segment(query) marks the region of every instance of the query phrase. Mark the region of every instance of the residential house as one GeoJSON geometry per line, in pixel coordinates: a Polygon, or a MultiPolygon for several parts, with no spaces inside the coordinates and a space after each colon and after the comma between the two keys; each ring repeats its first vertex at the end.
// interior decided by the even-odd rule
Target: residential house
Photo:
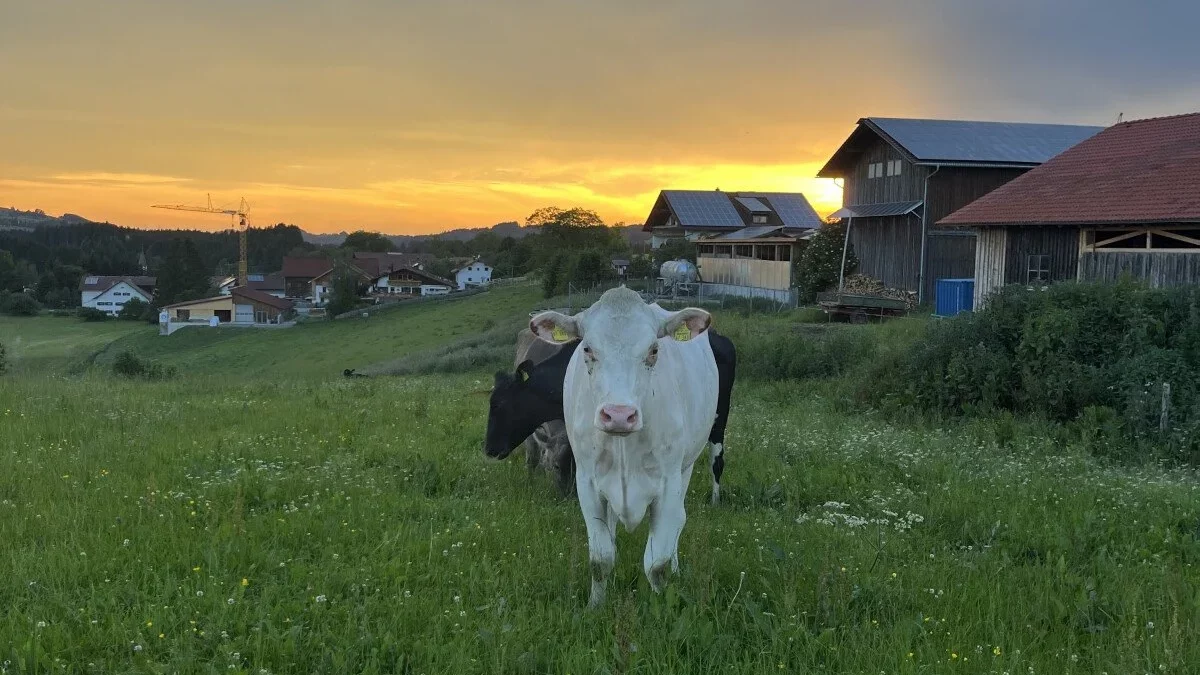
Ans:
{"type": "Polygon", "coordinates": [[[156,279],[148,276],[104,276],[88,275],[81,280],[81,306],[102,311],[114,316],[120,313],[126,302],[132,299],[138,299],[148,304],[152,302],[156,279]]]}
{"type": "Polygon", "coordinates": [[[331,272],[333,268],[333,261],[327,258],[291,256],[285,256],[283,262],[281,274],[284,278],[285,286],[284,298],[300,300],[311,300],[313,295],[313,280],[331,272]]]}
{"type": "Polygon", "coordinates": [[[1200,112],[1183,115],[1125,122],[1111,126],[987,195],[937,221],[937,227],[969,228],[976,232],[975,301],[979,306],[989,293],[1006,284],[1044,284],[1063,280],[1112,281],[1125,273],[1155,287],[1200,284],[1200,138],[1200,112]]]}
{"type": "Polygon", "coordinates": [[[437,276],[415,267],[407,267],[388,271],[371,280],[368,290],[369,294],[377,297],[398,296],[421,297],[435,295],[447,295],[454,289],[454,282],[437,276]]]}
{"type": "Polygon", "coordinates": [[[493,271],[491,267],[477,258],[466,264],[453,270],[452,271],[459,291],[481,286],[486,286],[490,283],[493,271]]]}
{"type": "Polygon", "coordinates": [[[867,117],[858,120],[857,126],[820,171],[817,176],[843,180],[843,207],[833,215],[848,224],[850,242],[859,261],[858,271],[891,287],[917,292],[921,302],[929,302],[936,279],[968,277],[974,273],[976,243],[973,231],[953,228],[933,228],[933,224],[953,212],[996,189],[1100,131],[1102,127],[1067,125],[867,117]]]}
{"type": "Polygon", "coordinates": [[[239,325],[254,325],[279,324],[289,319],[294,305],[292,301],[247,287],[233,287],[229,294],[177,303],[163,308],[171,323],[209,323],[214,318],[220,323],[239,325]]]}
{"type": "Polygon", "coordinates": [[[692,190],[661,190],[643,226],[643,231],[651,232],[651,247],[657,249],[668,240],[682,238],[694,241],[703,236],[717,235],[755,226],[776,226],[799,232],[818,228],[822,221],[802,193],[756,192],[732,192],[692,190]]]}
{"type": "Polygon", "coordinates": [[[613,258],[610,262],[612,268],[617,275],[622,278],[626,277],[630,263],[629,259],[613,258]]]}

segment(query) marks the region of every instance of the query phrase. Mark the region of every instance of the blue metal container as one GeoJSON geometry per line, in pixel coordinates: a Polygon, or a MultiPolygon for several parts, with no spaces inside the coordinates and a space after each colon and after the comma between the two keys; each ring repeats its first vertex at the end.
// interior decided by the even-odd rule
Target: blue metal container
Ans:
{"type": "Polygon", "coordinates": [[[936,281],[935,296],[935,315],[941,317],[951,317],[963,312],[968,312],[973,310],[974,279],[969,277],[964,279],[940,279],[936,281]]]}

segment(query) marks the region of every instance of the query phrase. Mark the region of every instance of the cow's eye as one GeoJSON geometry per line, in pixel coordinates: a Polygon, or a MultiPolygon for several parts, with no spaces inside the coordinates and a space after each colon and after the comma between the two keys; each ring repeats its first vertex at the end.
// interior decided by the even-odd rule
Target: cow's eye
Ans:
{"type": "Polygon", "coordinates": [[[659,349],[657,345],[653,345],[650,349],[647,355],[646,359],[646,363],[651,366],[655,365],[658,355],[659,349]]]}

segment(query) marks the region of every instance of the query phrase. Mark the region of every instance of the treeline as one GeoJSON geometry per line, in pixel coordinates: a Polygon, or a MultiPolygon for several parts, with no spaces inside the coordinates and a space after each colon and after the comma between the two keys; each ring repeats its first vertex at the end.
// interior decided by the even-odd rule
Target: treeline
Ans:
{"type": "MultiPolygon", "coordinates": [[[[196,267],[204,269],[207,276],[235,273],[239,254],[238,234],[234,231],[213,232],[169,230],[142,230],[97,223],[83,223],[25,230],[0,230],[0,291],[20,292],[27,289],[45,306],[58,308],[73,307],[79,304],[79,283],[84,274],[107,275],[161,275],[168,265],[174,247],[186,241],[194,252],[189,255],[196,267]]],[[[285,255],[315,248],[304,242],[301,230],[297,226],[281,224],[265,228],[252,228],[248,233],[248,256],[251,269],[278,270],[285,255]]]]}

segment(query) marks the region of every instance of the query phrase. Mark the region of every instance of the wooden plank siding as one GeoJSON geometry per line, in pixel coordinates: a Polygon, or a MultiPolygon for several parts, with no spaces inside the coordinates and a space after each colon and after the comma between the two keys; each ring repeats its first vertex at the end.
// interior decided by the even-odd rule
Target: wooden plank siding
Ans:
{"type": "Polygon", "coordinates": [[[697,265],[700,276],[705,283],[764,288],[786,291],[791,288],[792,270],[790,261],[771,261],[742,258],[717,258],[697,256],[697,265]]]}
{"type": "Polygon", "coordinates": [[[981,228],[977,233],[974,299],[974,307],[977,309],[982,307],[988,295],[997,290],[1005,284],[1007,241],[1008,230],[1004,228],[981,228]]]}
{"type": "Polygon", "coordinates": [[[878,280],[890,287],[911,291],[917,290],[921,244],[921,224],[918,215],[911,215],[876,218],[854,218],[850,230],[850,242],[859,261],[857,272],[878,280]]]}
{"type": "Polygon", "coordinates": [[[1049,282],[1053,282],[1076,279],[1078,275],[1079,245],[1079,229],[1058,227],[1049,228],[1015,227],[1008,230],[1005,263],[1005,284],[1028,284],[1029,255],[1050,255],[1049,282]]]}
{"type": "Polygon", "coordinates": [[[908,162],[901,153],[884,140],[878,139],[860,156],[857,162],[844,178],[843,197],[843,205],[850,206],[860,204],[870,204],[920,200],[924,186],[924,178],[928,170],[924,167],[914,165],[908,162]],[[886,176],[887,161],[902,159],[902,169],[900,176],[886,176]],[[868,178],[869,164],[882,162],[885,174],[879,178],[868,178]]]}
{"type": "Polygon", "coordinates": [[[936,301],[935,292],[937,279],[954,279],[973,278],[975,273],[976,257],[976,237],[971,233],[957,232],[940,232],[934,228],[928,231],[926,274],[923,296],[928,304],[932,304],[936,301]]]}
{"type": "MultiPolygon", "coordinates": [[[[1023,174],[1029,169],[970,168],[957,167],[944,167],[932,174],[929,181],[927,201],[928,217],[927,223],[932,231],[935,223],[946,216],[1023,174]]],[[[913,199],[922,199],[920,195],[913,199]]]]}
{"type": "Polygon", "coordinates": [[[1084,253],[1079,259],[1079,280],[1085,281],[1115,282],[1125,275],[1144,281],[1154,288],[1188,285],[1200,283],[1200,254],[1189,252],[1148,251],[1144,252],[1100,252],[1084,253]]]}

